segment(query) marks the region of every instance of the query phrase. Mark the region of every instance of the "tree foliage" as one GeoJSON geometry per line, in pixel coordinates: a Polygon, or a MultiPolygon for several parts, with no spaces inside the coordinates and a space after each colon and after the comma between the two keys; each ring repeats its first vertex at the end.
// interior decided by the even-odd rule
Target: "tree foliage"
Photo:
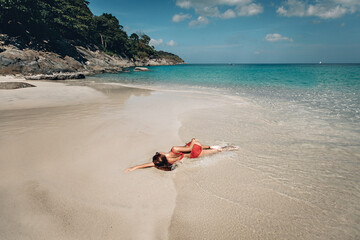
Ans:
{"type": "Polygon", "coordinates": [[[5,33],[11,36],[18,37],[25,41],[41,43],[46,42],[57,42],[63,40],[73,41],[77,44],[89,45],[93,45],[109,53],[131,58],[138,59],[157,56],[157,52],[149,45],[150,37],[145,34],[140,34],[132,33],[129,38],[116,17],[107,13],[97,16],[93,15],[88,6],[89,2],[85,0],[0,0],[0,33],[5,33]]]}
{"type": "Polygon", "coordinates": [[[89,28],[92,24],[93,15],[88,7],[88,2],[84,0],[0,0],[0,30],[13,36],[26,36],[41,39],[45,39],[54,36],[60,36],[69,39],[76,39],[85,40],[89,38],[90,34],[89,28]]]}
{"type": "Polygon", "coordinates": [[[123,30],[123,26],[120,25],[117,18],[110,14],[105,13],[100,16],[94,16],[95,34],[95,42],[99,45],[106,51],[126,56],[128,53],[128,37],[127,33],[123,30]]]}

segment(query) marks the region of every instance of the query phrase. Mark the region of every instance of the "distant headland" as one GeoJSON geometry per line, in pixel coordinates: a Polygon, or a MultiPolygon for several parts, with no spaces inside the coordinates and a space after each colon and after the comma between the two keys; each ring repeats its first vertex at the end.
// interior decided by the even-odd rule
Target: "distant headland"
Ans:
{"type": "Polygon", "coordinates": [[[111,14],[105,13],[95,17],[88,7],[89,2],[85,0],[56,0],[51,2],[44,0],[25,2],[20,5],[11,1],[0,1],[0,74],[20,74],[25,75],[82,72],[86,75],[107,72],[121,72],[125,68],[137,66],[175,65],[185,63],[180,57],[174,54],[162,51],[156,51],[153,46],[149,45],[151,37],[143,33],[133,33],[129,36],[120,24],[117,18],[111,14]]]}

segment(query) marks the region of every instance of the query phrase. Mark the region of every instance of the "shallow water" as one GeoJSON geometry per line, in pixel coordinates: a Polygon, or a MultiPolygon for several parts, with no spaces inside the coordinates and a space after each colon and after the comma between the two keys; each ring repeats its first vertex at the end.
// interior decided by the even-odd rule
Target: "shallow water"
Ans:
{"type": "MultiPolygon", "coordinates": [[[[308,119],[305,113],[279,117],[274,109],[263,109],[259,105],[243,104],[232,106],[228,103],[221,108],[205,109],[191,113],[183,118],[183,125],[180,131],[182,137],[186,138],[192,134],[211,143],[237,145],[241,147],[239,151],[206,158],[196,163],[192,162],[186,164],[186,167],[179,168],[177,175],[178,197],[178,207],[173,218],[175,223],[181,219],[214,217],[219,220],[203,228],[207,229],[207,237],[211,239],[221,238],[222,233],[216,230],[218,224],[224,225],[235,236],[242,236],[246,239],[260,238],[311,239],[356,239],[360,232],[358,203],[360,198],[358,182],[360,178],[359,170],[359,149],[356,145],[357,134],[343,131],[336,126],[332,126],[321,120],[308,119]],[[195,201],[203,202],[202,206],[210,212],[199,211],[191,205],[195,201]],[[192,201],[186,200],[196,192],[198,196],[192,201]],[[192,209],[188,215],[183,216],[184,209],[192,209]],[[186,181],[187,177],[192,178],[192,184],[186,181]],[[209,198],[220,202],[209,202],[209,198]],[[230,208],[229,212],[224,212],[224,208],[230,208]],[[199,194],[200,189],[204,194],[199,194]]],[[[199,232],[196,227],[187,226],[200,237],[205,232],[199,232]]],[[[173,236],[177,236],[180,231],[174,223],[173,236]]]]}
{"type": "Polygon", "coordinates": [[[209,239],[237,239],[240,235],[244,239],[263,238],[276,239],[357,239],[360,235],[360,210],[358,206],[360,199],[359,181],[360,177],[360,65],[184,65],[180,66],[151,67],[151,72],[101,75],[101,79],[89,78],[89,80],[118,82],[122,84],[169,91],[181,91],[209,103],[204,108],[182,114],[181,119],[180,137],[185,141],[195,136],[206,144],[229,144],[238,145],[242,148],[237,152],[225,153],[195,161],[185,161],[174,171],[178,197],[170,230],[170,239],[182,239],[192,236],[209,239]]]}

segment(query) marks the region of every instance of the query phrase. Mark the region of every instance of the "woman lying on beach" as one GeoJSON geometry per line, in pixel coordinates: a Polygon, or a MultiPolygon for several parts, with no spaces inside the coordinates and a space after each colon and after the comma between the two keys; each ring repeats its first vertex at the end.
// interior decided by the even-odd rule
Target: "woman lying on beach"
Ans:
{"type": "Polygon", "coordinates": [[[197,139],[193,138],[191,141],[184,146],[176,146],[172,147],[168,153],[157,152],[153,157],[153,161],[152,162],[139,165],[126,169],[125,172],[129,172],[138,169],[151,167],[155,167],[161,170],[167,171],[171,171],[173,164],[181,160],[185,157],[190,158],[196,158],[212,154],[226,150],[235,150],[239,148],[235,147],[229,147],[224,149],[219,146],[211,146],[201,145],[197,139]]]}

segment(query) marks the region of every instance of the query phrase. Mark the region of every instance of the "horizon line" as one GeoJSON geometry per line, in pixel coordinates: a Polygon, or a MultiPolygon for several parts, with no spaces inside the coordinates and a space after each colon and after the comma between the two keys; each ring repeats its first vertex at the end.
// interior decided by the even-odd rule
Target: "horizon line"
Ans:
{"type": "MultiPolygon", "coordinates": [[[[282,62],[274,63],[236,63],[232,62],[224,63],[209,63],[191,62],[185,62],[184,65],[189,64],[197,65],[195,64],[202,65],[206,64],[213,65],[243,65],[250,64],[254,65],[258,64],[260,65],[264,65],[268,64],[268,65],[272,64],[276,65],[277,64],[308,64],[315,65],[313,64],[319,65],[323,65],[342,64],[347,64],[351,65],[360,64],[360,62],[321,62],[291,62],[285,63],[287,62],[281,63],[282,62]]],[[[180,63],[179,65],[181,65],[180,63]]]]}

